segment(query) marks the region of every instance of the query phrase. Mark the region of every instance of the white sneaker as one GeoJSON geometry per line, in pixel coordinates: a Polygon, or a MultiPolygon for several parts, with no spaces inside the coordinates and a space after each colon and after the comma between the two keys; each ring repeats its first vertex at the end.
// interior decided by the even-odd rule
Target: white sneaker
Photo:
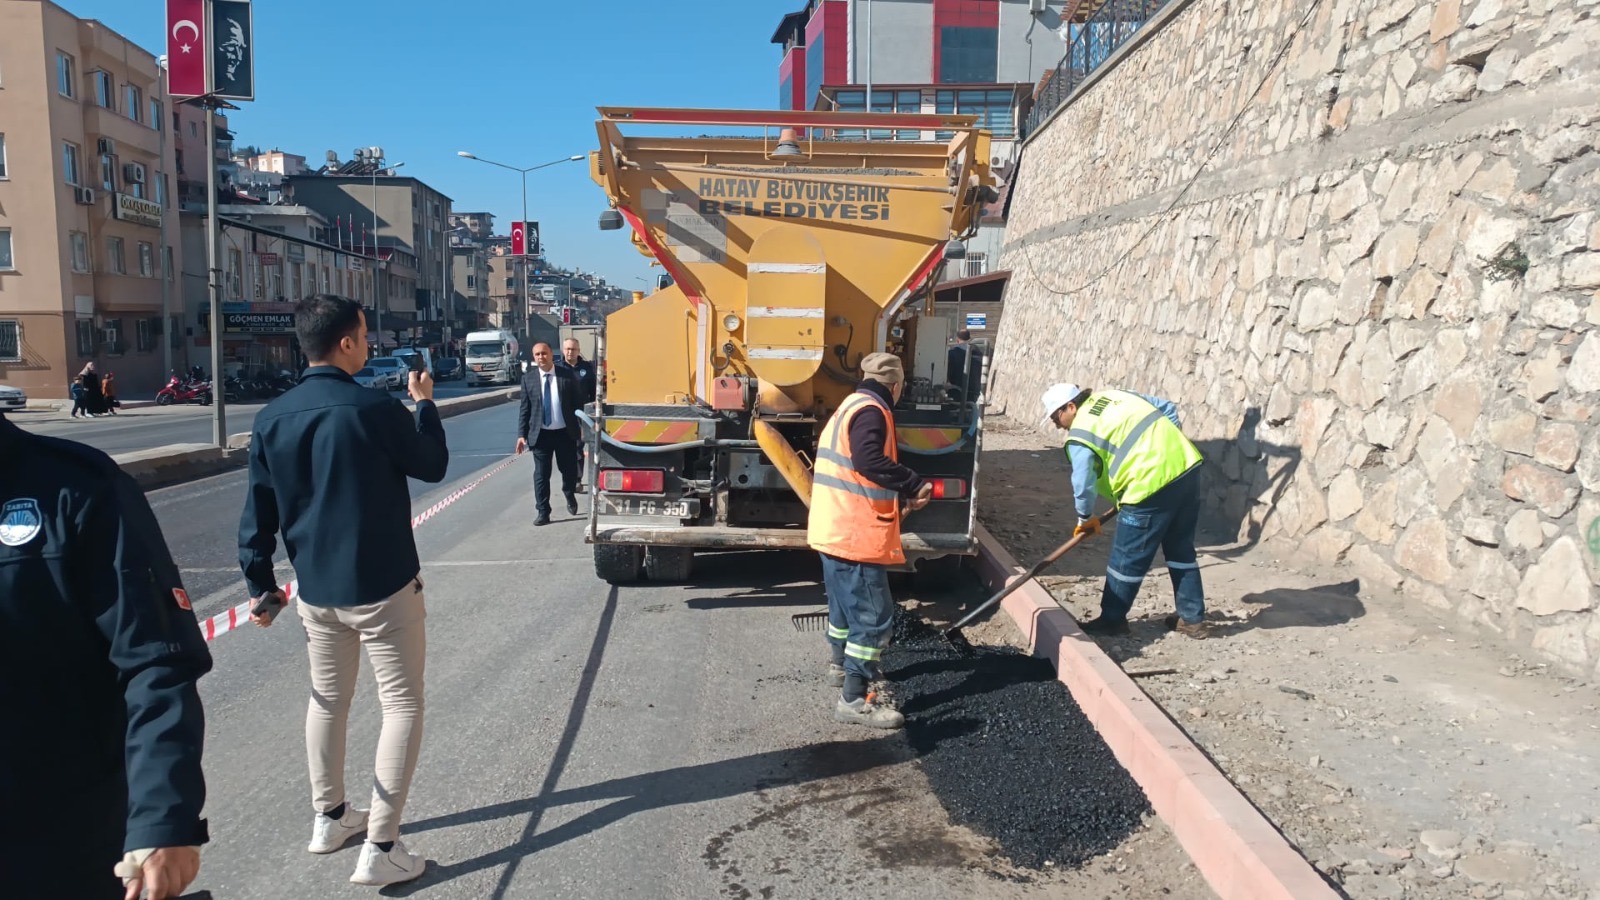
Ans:
{"type": "Polygon", "coordinates": [[[414,880],[424,873],[427,861],[422,856],[410,853],[400,840],[396,840],[391,850],[386,854],[370,841],[363,844],[359,861],[350,881],[357,884],[377,886],[395,884],[414,880]]]}
{"type": "Polygon", "coordinates": [[[336,820],[320,813],[315,814],[313,835],[308,847],[309,852],[317,854],[325,854],[334,852],[340,849],[353,837],[365,831],[368,823],[368,811],[355,809],[352,805],[347,805],[343,817],[336,820]]]}

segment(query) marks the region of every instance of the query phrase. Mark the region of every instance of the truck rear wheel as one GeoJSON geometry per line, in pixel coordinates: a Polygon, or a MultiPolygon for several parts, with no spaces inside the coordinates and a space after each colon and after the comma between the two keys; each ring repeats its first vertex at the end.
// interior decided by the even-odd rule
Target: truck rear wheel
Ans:
{"type": "Polygon", "coordinates": [[[609,583],[618,585],[631,583],[637,580],[643,556],[642,548],[634,545],[602,544],[595,544],[593,548],[594,564],[597,577],[609,583]]]}
{"type": "Polygon", "coordinates": [[[688,580],[693,571],[693,550],[689,548],[652,546],[646,548],[644,555],[644,569],[649,580],[659,582],[680,582],[688,580]]]}

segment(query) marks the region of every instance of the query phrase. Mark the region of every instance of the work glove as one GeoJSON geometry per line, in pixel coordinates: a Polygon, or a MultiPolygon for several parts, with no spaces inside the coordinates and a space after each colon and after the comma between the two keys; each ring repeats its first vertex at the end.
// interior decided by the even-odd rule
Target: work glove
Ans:
{"type": "Polygon", "coordinates": [[[1101,522],[1099,518],[1095,517],[1079,518],[1078,523],[1073,533],[1075,537],[1092,536],[1099,534],[1101,531],[1101,522]]]}

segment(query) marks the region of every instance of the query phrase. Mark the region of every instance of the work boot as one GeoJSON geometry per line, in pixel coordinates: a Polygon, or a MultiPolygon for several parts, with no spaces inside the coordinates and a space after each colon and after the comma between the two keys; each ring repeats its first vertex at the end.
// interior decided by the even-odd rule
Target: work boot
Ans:
{"type": "Polygon", "coordinates": [[[871,703],[865,697],[850,702],[840,698],[836,703],[834,719],[841,723],[862,725],[870,728],[890,730],[898,729],[904,727],[904,716],[896,710],[871,703]]]}
{"type": "Polygon", "coordinates": [[[1126,619],[1110,619],[1103,615],[1081,624],[1080,628],[1085,634],[1096,637],[1120,636],[1129,634],[1130,630],[1126,619]]]}
{"type": "Polygon", "coordinates": [[[1209,633],[1208,629],[1204,620],[1191,623],[1183,620],[1176,614],[1167,616],[1164,620],[1164,625],[1168,631],[1174,631],[1196,640],[1208,638],[1209,633]]]}
{"type": "Polygon", "coordinates": [[[825,678],[825,683],[833,687],[843,687],[846,679],[846,671],[843,665],[829,662],[825,678]]]}

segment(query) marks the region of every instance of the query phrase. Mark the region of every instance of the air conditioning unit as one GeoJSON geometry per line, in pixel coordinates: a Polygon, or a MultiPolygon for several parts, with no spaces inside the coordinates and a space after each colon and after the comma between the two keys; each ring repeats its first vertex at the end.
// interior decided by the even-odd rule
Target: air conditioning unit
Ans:
{"type": "Polygon", "coordinates": [[[1038,14],[1047,11],[1047,0],[1029,0],[1029,8],[1031,13],[1038,14]]]}
{"type": "Polygon", "coordinates": [[[97,151],[100,156],[116,155],[116,145],[114,140],[109,138],[102,137],[97,140],[97,151]]]}
{"type": "Polygon", "coordinates": [[[85,187],[74,187],[74,193],[76,202],[83,205],[94,205],[96,201],[96,196],[93,188],[85,187]]]}
{"type": "Polygon", "coordinates": [[[143,169],[133,164],[124,165],[123,173],[124,181],[131,184],[140,184],[144,183],[145,177],[143,169]]]}

